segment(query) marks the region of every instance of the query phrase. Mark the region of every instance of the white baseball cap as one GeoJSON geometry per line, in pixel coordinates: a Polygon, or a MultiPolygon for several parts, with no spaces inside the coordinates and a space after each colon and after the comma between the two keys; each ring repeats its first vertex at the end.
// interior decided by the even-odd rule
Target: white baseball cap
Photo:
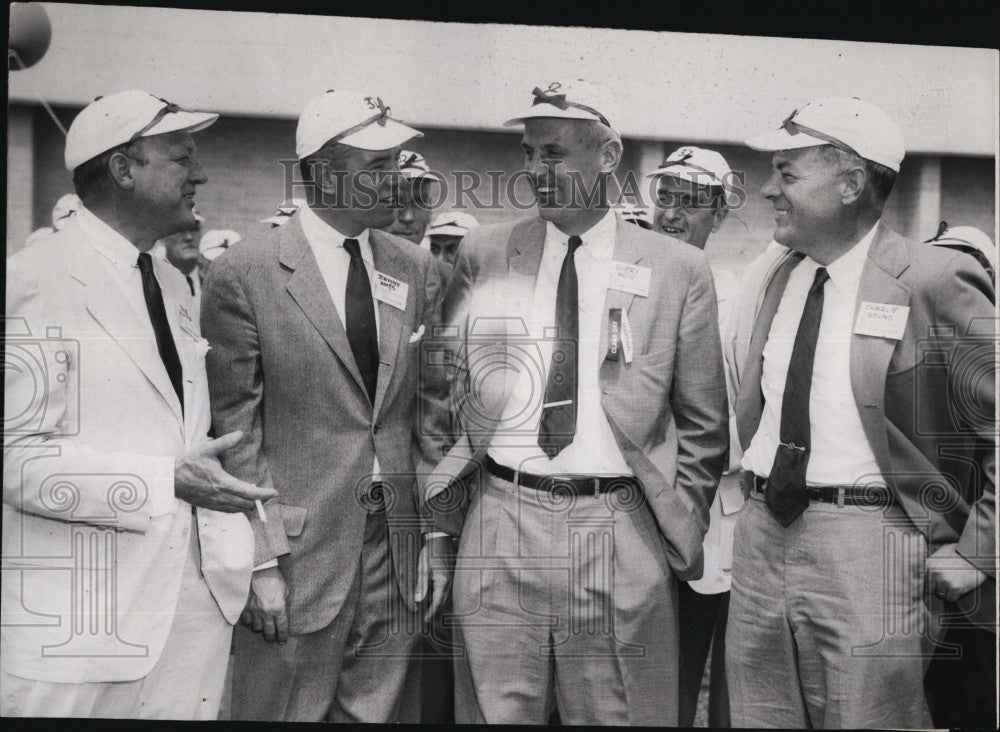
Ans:
{"type": "Polygon", "coordinates": [[[220,255],[231,246],[241,241],[242,237],[236,232],[232,230],[208,230],[201,238],[199,244],[199,254],[205,257],[208,261],[212,261],[220,255]]]}
{"type": "Polygon", "coordinates": [[[543,117],[590,120],[595,120],[617,132],[622,118],[617,100],[611,91],[596,84],[583,80],[572,80],[568,81],[552,81],[544,90],[536,86],[532,91],[533,99],[532,106],[523,114],[504,122],[504,126],[512,126],[524,123],[527,119],[543,117]]]}
{"type": "Polygon", "coordinates": [[[692,182],[699,185],[722,187],[727,205],[735,205],[737,197],[733,189],[733,172],[722,155],[715,151],[691,146],[682,146],[667,156],[658,168],[645,176],[651,178],[668,176],[692,182]]]}
{"type": "Polygon", "coordinates": [[[412,180],[417,180],[425,177],[440,182],[441,176],[437,173],[429,168],[424,157],[418,153],[407,150],[400,150],[397,159],[398,166],[403,177],[412,180]]]}
{"type": "Polygon", "coordinates": [[[67,170],[72,171],[80,165],[109,150],[136,139],[174,132],[194,132],[208,127],[218,119],[218,114],[186,110],[144,91],[131,90],[98,97],[76,116],[67,134],[65,149],[65,163],[67,170]]]}
{"type": "Polygon", "coordinates": [[[316,152],[332,142],[337,142],[360,149],[372,151],[391,149],[415,137],[423,137],[422,133],[389,117],[390,108],[385,105],[380,97],[370,96],[347,90],[336,91],[331,89],[310,101],[305,107],[299,117],[296,133],[296,155],[301,160],[316,152]]]}
{"type": "Polygon", "coordinates": [[[987,234],[975,227],[969,226],[960,226],[948,227],[943,221],[941,228],[936,236],[926,242],[936,246],[974,249],[980,252],[991,262],[995,261],[997,256],[997,249],[993,242],[987,234]]]}
{"type": "Polygon", "coordinates": [[[426,236],[435,236],[439,235],[452,236],[465,236],[469,230],[478,226],[478,222],[472,215],[461,212],[447,212],[439,215],[431,222],[426,232],[426,236]]]}
{"type": "Polygon", "coordinates": [[[67,219],[80,208],[82,204],[78,196],[73,193],[67,193],[60,197],[57,201],[52,211],[52,220],[53,226],[57,232],[65,225],[67,219]]]}
{"type": "Polygon", "coordinates": [[[894,121],[882,110],[855,97],[827,97],[810,102],[800,110],[796,110],[784,120],[780,129],[750,139],[746,143],[752,148],[765,151],[793,149],[830,144],[854,153],[867,160],[880,164],[897,172],[905,155],[905,147],[901,131],[894,121]]]}

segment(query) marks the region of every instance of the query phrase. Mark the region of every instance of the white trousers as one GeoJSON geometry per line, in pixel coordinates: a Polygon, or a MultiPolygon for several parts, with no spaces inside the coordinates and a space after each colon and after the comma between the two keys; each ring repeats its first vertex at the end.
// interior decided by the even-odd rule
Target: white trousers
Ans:
{"type": "Polygon", "coordinates": [[[174,617],[162,654],[148,676],[132,681],[69,683],[49,682],[22,678],[0,671],[0,715],[14,717],[83,717],[149,719],[217,719],[223,691],[233,629],[222,614],[201,574],[197,527],[193,524],[188,555],[174,617]]]}

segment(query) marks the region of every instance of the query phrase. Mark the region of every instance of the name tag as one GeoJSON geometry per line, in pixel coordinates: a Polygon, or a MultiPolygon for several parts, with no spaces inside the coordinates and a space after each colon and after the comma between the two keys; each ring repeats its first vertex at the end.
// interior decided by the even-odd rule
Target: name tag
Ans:
{"type": "Polygon", "coordinates": [[[375,271],[374,274],[375,281],[374,296],[376,300],[387,304],[400,310],[405,310],[408,293],[408,284],[383,273],[375,271]]]}
{"type": "Polygon", "coordinates": [[[899,340],[903,336],[910,308],[902,305],[893,305],[865,301],[861,303],[853,333],[899,340]]]}
{"type": "Polygon", "coordinates": [[[621,335],[620,337],[622,308],[613,308],[609,310],[609,324],[608,351],[605,357],[609,360],[618,361],[621,355],[621,335]]]}
{"type": "Polygon", "coordinates": [[[649,268],[617,261],[612,261],[610,267],[607,287],[642,297],[648,296],[652,271],[649,268]]]}
{"type": "Polygon", "coordinates": [[[626,363],[631,363],[633,359],[633,335],[628,317],[627,311],[622,310],[621,315],[621,338],[622,354],[626,363]]]}
{"type": "Polygon", "coordinates": [[[197,339],[201,338],[196,331],[192,316],[189,312],[183,305],[179,305],[177,311],[177,322],[179,327],[188,334],[197,339]]]}

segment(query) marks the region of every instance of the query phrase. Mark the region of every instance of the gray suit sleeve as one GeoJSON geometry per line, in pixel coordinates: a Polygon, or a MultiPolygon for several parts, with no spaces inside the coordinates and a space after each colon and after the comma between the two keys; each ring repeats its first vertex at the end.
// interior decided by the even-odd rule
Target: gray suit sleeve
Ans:
{"type": "MultiPolygon", "coordinates": [[[[264,487],[273,487],[264,452],[261,411],[263,388],[260,348],[255,314],[231,258],[225,255],[214,262],[203,284],[201,318],[201,330],[211,347],[206,357],[206,364],[211,401],[213,424],[216,437],[240,429],[244,435],[243,441],[219,457],[224,469],[239,479],[264,487]]],[[[290,552],[280,510],[275,510],[278,501],[272,499],[264,512],[271,519],[265,523],[253,512],[249,516],[255,539],[254,566],[290,552]]]]}
{"type": "Polygon", "coordinates": [[[712,502],[727,459],[729,440],[726,383],[719,334],[716,297],[711,274],[706,260],[702,259],[693,270],[678,333],[671,398],[671,406],[677,428],[678,446],[676,488],[686,494],[693,504],[701,509],[706,526],[708,521],[708,510],[712,502]]]}

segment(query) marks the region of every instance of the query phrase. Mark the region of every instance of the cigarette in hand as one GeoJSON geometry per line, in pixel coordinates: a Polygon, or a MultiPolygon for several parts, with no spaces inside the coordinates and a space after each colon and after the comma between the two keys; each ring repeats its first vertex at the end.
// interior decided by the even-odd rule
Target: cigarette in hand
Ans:
{"type": "Polygon", "coordinates": [[[255,502],[256,509],[261,522],[263,523],[267,523],[267,518],[263,508],[262,501],[256,498],[255,502]]]}

